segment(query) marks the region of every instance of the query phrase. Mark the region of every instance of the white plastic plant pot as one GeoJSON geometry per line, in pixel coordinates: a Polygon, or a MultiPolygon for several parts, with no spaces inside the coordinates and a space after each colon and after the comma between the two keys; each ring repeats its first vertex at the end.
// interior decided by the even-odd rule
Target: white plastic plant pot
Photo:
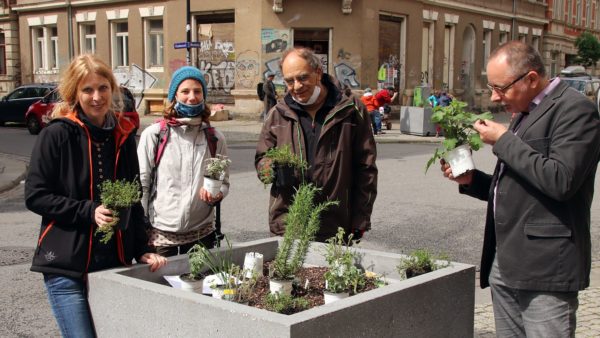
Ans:
{"type": "Polygon", "coordinates": [[[324,291],[324,302],[325,304],[329,304],[336,301],[341,299],[348,298],[349,296],[349,292],[337,293],[333,293],[328,291],[324,291]]]}
{"type": "Polygon", "coordinates": [[[292,284],[293,280],[286,280],[270,279],[269,282],[270,291],[272,294],[291,295],[292,288],[292,284]]]}
{"type": "Polygon", "coordinates": [[[255,252],[246,252],[245,256],[243,268],[246,278],[251,278],[253,274],[259,277],[263,277],[263,255],[259,253],[255,252]]]}
{"type": "Polygon", "coordinates": [[[174,288],[192,292],[202,293],[203,287],[203,279],[199,279],[195,280],[186,276],[189,274],[181,274],[183,275],[169,276],[163,276],[164,279],[174,288]]]}
{"type": "Polygon", "coordinates": [[[236,294],[236,290],[234,289],[227,288],[223,286],[217,286],[219,287],[214,287],[212,290],[212,297],[218,299],[228,300],[232,300],[234,299],[236,294]]]}
{"type": "Polygon", "coordinates": [[[206,190],[214,197],[219,193],[223,182],[220,180],[216,180],[205,176],[204,179],[203,186],[205,190],[206,190]]]}
{"type": "Polygon", "coordinates": [[[466,145],[461,145],[452,150],[445,155],[444,158],[449,164],[451,168],[453,177],[457,177],[467,172],[467,171],[475,169],[475,165],[472,156],[471,149],[466,145]]]}

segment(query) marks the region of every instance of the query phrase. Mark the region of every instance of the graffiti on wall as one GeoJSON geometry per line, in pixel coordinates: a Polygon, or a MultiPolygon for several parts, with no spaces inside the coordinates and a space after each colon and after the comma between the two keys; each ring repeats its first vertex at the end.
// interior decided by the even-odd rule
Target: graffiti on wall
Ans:
{"type": "Polygon", "coordinates": [[[283,76],[280,69],[280,58],[278,57],[269,60],[265,62],[265,67],[266,69],[264,73],[262,74],[264,79],[267,72],[271,72],[275,74],[275,79],[274,77],[273,83],[277,85],[284,85],[283,78],[283,76]]]}
{"type": "Polygon", "coordinates": [[[357,75],[355,69],[349,64],[345,62],[341,62],[334,65],[335,75],[339,82],[353,88],[359,88],[360,84],[357,79],[357,75]]]}
{"type": "Polygon", "coordinates": [[[281,53],[287,49],[288,45],[290,45],[289,37],[290,37],[290,29],[275,29],[263,28],[261,32],[261,41],[263,52],[268,54],[277,53],[281,53]]]}
{"type": "Polygon", "coordinates": [[[235,72],[236,84],[237,88],[254,89],[256,82],[258,74],[259,76],[259,71],[258,52],[249,50],[247,50],[242,52],[237,55],[235,72]]]}
{"type": "Polygon", "coordinates": [[[205,77],[209,94],[209,100],[216,100],[220,102],[225,102],[231,99],[231,90],[235,88],[235,64],[236,56],[234,38],[234,22],[225,22],[219,23],[199,24],[197,27],[197,39],[200,43],[200,47],[196,51],[196,60],[195,65],[205,73],[205,77]]]}
{"type": "Polygon", "coordinates": [[[118,84],[126,87],[133,93],[136,101],[136,108],[138,108],[143,98],[145,89],[152,88],[157,81],[157,78],[136,64],[133,64],[129,67],[120,67],[113,70],[113,72],[118,84]]]}
{"type": "Polygon", "coordinates": [[[213,92],[217,95],[221,94],[225,94],[229,95],[235,84],[235,62],[229,61],[222,61],[218,63],[213,63],[205,60],[201,60],[198,68],[204,72],[207,83],[207,89],[213,92]]]}

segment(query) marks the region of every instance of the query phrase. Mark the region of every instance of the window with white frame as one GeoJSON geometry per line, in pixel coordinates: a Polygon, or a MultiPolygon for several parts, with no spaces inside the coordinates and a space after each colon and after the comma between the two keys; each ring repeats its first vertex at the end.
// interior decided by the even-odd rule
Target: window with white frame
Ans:
{"type": "Polygon", "coordinates": [[[592,27],[591,23],[592,23],[591,9],[591,5],[590,0],[587,0],[586,3],[586,17],[585,15],[586,21],[586,27],[590,28],[592,27]]]}
{"type": "Polygon", "coordinates": [[[564,19],[564,0],[554,0],[553,5],[553,19],[561,21],[565,20],[564,19]]]}
{"type": "Polygon", "coordinates": [[[59,60],[58,53],[58,35],[56,26],[38,26],[31,29],[33,58],[33,66],[34,72],[41,72],[51,70],[58,70],[59,66],[58,61],[59,60]]]}
{"type": "Polygon", "coordinates": [[[519,40],[520,41],[524,43],[527,43],[527,36],[523,34],[520,34],[518,38],[519,40]]]}
{"type": "Polygon", "coordinates": [[[508,32],[501,32],[499,36],[499,43],[500,45],[505,43],[508,42],[509,34],[508,32]]]}
{"type": "Polygon", "coordinates": [[[0,74],[5,75],[7,74],[6,59],[6,51],[5,36],[4,32],[0,32],[0,74]]]}
{"type": "Polygon", "coordinates": [[[112,22],[112,63],[114,68],[128,66],[129,62],[128,57],[128,22],[112,22]]]}
{"type": "Polygon", "coordinates": [[[567,0],[567,18],[566,23],[571,24],[573,23],[573,0],[567,0]]]}
{"type": "Polygon", "coordinates": [[[539,51],[540,39],[540,37],[538,36],[534,36],[533,35],[531,44],[535,50],[539,51]]]}
{"type": "Polygon", "coordinates": [[[96,54],[96,28],[95,24],[91,23],[80,24],[80,49],[82,54],[87,53],[96,54]]]}
{"type": "Polygon", "coordinates": [[[162,18],[150,18],[145,21],[145,30],[146,28],[145,40],[146,68],[159,68],[164,66],[164,45],[163,22],[162,18]]]}
{"type": "Polygon", "coordinates": [[[581,0],[576,0],[576,24],[579,26],[581,26],[582,10],[582,5],[581,0]]]}
{"type": "Polygon", "coordinates": [[[485,68],[487,64],[489,56],[491,52],[491,48],[492,30],[486,28],[483,32],[483,70],[485,73],[485,68]]]}
{"type": "Polygon", "coordinates": [[[59,60],[58,53],[58,40],[57,27],[51,27],[49,28],[50,36],[50,49],[48,57],[49,61],[49,67],[53,69],[57,69],[59,68],[58,61],[59,60]]]}

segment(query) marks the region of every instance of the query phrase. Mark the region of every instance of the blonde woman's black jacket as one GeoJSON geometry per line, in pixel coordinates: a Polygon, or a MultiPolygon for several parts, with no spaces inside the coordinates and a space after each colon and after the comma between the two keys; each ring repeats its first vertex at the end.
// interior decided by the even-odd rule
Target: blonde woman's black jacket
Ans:
{"type": "MultiPolygon", "coordinates": [[[[41,228],[31,270],[37,272],[57,274],[80,278],[87,273],[90,262],[93,234],[97,227],[94,221],[94,211],[101,204],[94,201],[92,166],[96,163],[91,157],[92,144],[89,131],[83,122],[74,113],[54,121],[39,135],[33,148],[29,170],[25,186],[25,200],[27,208],[42,216],[41,228]]],[[[133,258],[139,259],[144,253],[152,251],[147,246],[146,224],[141,203],[134,204],[128,229],[122,233],[119,229],[115,233],[117,256],[122,265],[129,265],[133,258]]],[[[133,124],[122,117],[113,132],[115,140],[114,179],[138,180],[139,172],[135,139],[130,133],[133,129],[133,124]]]]}

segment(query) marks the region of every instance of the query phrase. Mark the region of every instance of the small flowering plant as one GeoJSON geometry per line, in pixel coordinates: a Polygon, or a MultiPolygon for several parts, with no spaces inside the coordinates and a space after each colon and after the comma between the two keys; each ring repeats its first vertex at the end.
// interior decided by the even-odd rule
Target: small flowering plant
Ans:
{"type": "MultiPolygon", "coordinates": [[[[106,180],[99,185],[101,202],[104,206],[112,211],[113,217],[113,221],[101,227],[96,228],[95,235],[102,235],[101,242],[105,244],[109,242],[114,233],[114,228],[120,221],[120,214],[125,214],[126,218],[130,215],[124,211],[140,200],[141,196],[140,186],[136,178],[136,180],[130,182],[125,180],[118,180],[114,181],[106,180]]],[[[128,220],[123,220],[121,221],[125,222],[128,220]]]]}
{"type": "Polygon", "coordinates": [[[218,155],[214,158],[210,158],[205,161],[205,176],[215,180],[223,180],[225,176],[225,172],[231,163],[231,160],[226,156],[222,155],[218,155]]]}
{"type": "Polygon", "coordinates": [[[338,228],[337,235],[327,240],[325,258],[330,269],[324,274],[325,282],[325,289],[330,292],[335,293],[339,293],[348,292],[357,293],[358,289],[364,286],[365,282],[365,275],[355,264],[356,254],[349,246],[352,240],[352,234],[349,235],[347,241],[344,240],[344,232],[343,228],[338,228]]]}

